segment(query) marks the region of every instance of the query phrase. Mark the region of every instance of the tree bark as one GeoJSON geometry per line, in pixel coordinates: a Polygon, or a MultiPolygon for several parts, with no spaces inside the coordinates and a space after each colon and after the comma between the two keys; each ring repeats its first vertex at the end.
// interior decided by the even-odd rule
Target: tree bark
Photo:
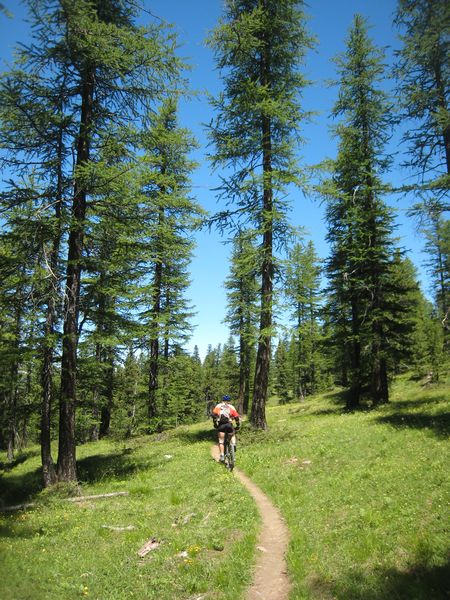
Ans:
{"type": "MultiPolygon", "coordinates": [[[[272,170],[272,153],[271,124],[270,117],[262,113],[261,125],[263,164],[263,202],[261,218],[263,233],[262,252],[263,256],[262,267],[261,308],[260,326],[255,374],[253,397],[250,420],[253,426],[259,429],[267,429],[265,413],[265,408],[267,400],[270,362],[271,356],[273,284],[273,207],[272,170]]],[[[264,44],[261,55],[260,73],[261,77],[261,84],[264,88],[270,84],[269,74],[270,70],[269,49],[267,40],[263,40],[264,44]]]]}
{"type": "MultiPolygon", "coordinates": [[[[159,325],[161,309],[162,281],[163,260],[161,244],[158,243],[154,276],[153,282],[152,317],[150,347],[148,408],[148,416],[149,422],[157,416],[157,408],[156,399],[158,387],[159,363],[159,325]]],[[[165,218],[164,212],[164,208],[159,207],[159,228],[163,226],[165,218]]],[[[164,174],[164,168],[161,173],[164,174]]]]}
{"type": "MultiPolygon", "coordinates": [[[[79,302],[81,270],[87,197],[86,185],[81,183],[76,173],[72,211],[72,222],[68,242],[68,255],[67,276],[65,293],[63,342],[61,370],[60,418],[59,425],[59,441],[57,471],[59,481],[73,481],[77,479],[76,466],[75,419],[77,357],[79,302]]],[[[81,117],[77,146],[76,169],[85,165],[89,159],[89,145],[93,115],[94,71],[89,70],[84,74],[81,95],[81,117]]]]}
{"type": "Polygon", "coordinates": [[[347,397],[346,408],[350,410],[358,407],[360,403],[361,389],[361,344],[359,340],[360,336],[360,322],[358,306],[358,301],[353,290],[352,293],[351,305],[352,323],[352,338],[350,356],[350,389],[347,397]]]}
{"type": "Polygon", "coordinates": [[[61,238],[62,173],[62,133],[60,129],[58,143],[58,163],[57,186],[57,196],[55,204],[55,216],[56,228],[48,261],[49,270],[48,279],[48,286],[46,292],[46,316],[44,328],[43,355],[41,377],[42,389],[41,429],[40,436],[42,471],[44,488],[57,482],[57,475],[51,451],[51,413],[53,401],[53,367],[55,338],[55,328],[57,319],[56,310],[56,303],[59,289],[58,274],[58,266],[61,238]]]}
{"type": "Polygon", "coordinates": [[[103,405],[101,410],[100,429],[99,434],[101,439],[109,433],[113,403],[114,385],[114,350],[110,347],[107,353],[106,382],[105,390],[106,394],[106,401],[103,405]]]}

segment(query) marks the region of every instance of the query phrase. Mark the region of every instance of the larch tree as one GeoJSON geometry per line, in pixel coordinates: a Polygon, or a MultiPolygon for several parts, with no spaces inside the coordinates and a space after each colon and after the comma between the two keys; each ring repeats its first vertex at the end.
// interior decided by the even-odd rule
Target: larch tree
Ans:
{"type": "Polygon", "coordinates": [[[331,254],[326,265],[330,284],[329,313],[334,324],[335,340],[344,355],[348,356],[347,367],[350,388],[347,403],[348,409],[358,406],[363,391],[367,390],[374,403],[388,402],[388,332],[390,317],[386,302],[392,272],[393,240],[392,236],[394,227],[392,214],[381,198],[384,187],[380,176],[390,167],[384,151],[392,127],[390,102],[381,87],[384,70],[382,52],[374,47],[368,36],[366,21],[357,14],[349,33],[346,52],[336,59],[339,75],[339,95],[332,115],[341,119],[335,130],[339,141],[333,176],[327,195],[328,199],[326,215],[331,254]]]}
{"type": "Polygon", "coordinates": [[[248,231],[241,231],[235,238],[231,257],[230,272],[225,282],[225,287],[227,291],[227,310],[225,321],[229,324],[231,332],[238,338],[239,354],[239,391],[237,397],[237,409],[240,414],[247,414],[250,404],[250,398],[251,384],[250,377],[256,339],[258,309],[257,305],[259,284],[258,273],[258,251],[252,240],[253,234],[248,231]]]}
{"type": "Polygon", "coordinates": [[[223,75],[224,90],[212,103],[217,113],[210,127],[210,133],[215,149],[212,159],[213,167],[224,169],[220,196],[229,206],[217,216],[220,225],[232,225],[237,216],[258,229],[260,240],[261,271],[260,320],[252,405],[250,419],[253,427],[266,429],[265,407],[267,398],[271,355],[271,340],[274,334],[273,317],[273,297],[275,266],[274,243],[282,241],[288,228],[286,193],[288,184],[300,184],[301,178],[294,156],[302,123],[305,117],[300,105],[300,94],[306,83],[299,69],[306,52],[313,44],[305,29],[304,3],[293,0],[228,0],[225,4],[225,15],[208,42],[215,52],[217,64],[223,75]]]}
{"type": "Polygon", "coordinates": [[[399,0],[395,22],[399,28],[403,46],[397,54],[398,60],[396,70],[399,97],[403,111],[402,117],[408,120],[411,125],[404,134],[404,140],[408,145],[408,154],[407,165],[420,175],[423,182],[433,183],[432,187],[448,189],[450,172],[450,110],[449,103],[450,81],[450,65],[448,32],[450,25],[450,8],[447,0],[399,0]]]}
{"type": "MultiPolygon", "coordinates": [[[[64,163],[65,179],[73,183],[72,188],[65,192],[65,203],[69,208],[64,226],[67,260],[64,295],[60,401],[59,437],[57,477],[61,480],[76,480],[75,443],[75,415],[81,279],[84,257],[84,247],[87,222],[91,215],[91,197],[102,183],[102,163],[98,159],[99,148],[115,141],[113,136],[108,137],[107,132],[125,127],[133,119],[138,125],[144,110],[178,85],[180,64],[174,53],[175,40],[158,25],[139,27],[135,25],[136,7],[133,2],[114,0],[76,1],[28,0],[35,37],[31,45],[23,53],[20,67],[27,72],[30,81],[45,76],[47,82],[52,82],[63,98],[59,117],[66,125],[66,144],[73,152],[64,163]]],[[[56,188],[49,203],[57,202],[58,194],[56,188]]],[[[54,159],[58,158],[55,144],[54,159]]]]}
{"type": "Polygon", "coordinates": [[[185,294],[190,282],[188,271],[193,249],[193,233],[202,210],[190,195],[190,176],[196,165],[189,156],[196,145],[191,133],[178,125],[177,110],[177,101],[172,97],[163,102],[156,113],[147,115],[146,128],[138,136],[138,146],[143,153],[141,168],[141,198],[142,212],[141,227],[142,263],[146,272],[142,276],[148,284],[142,296],[144,335],[148,339],[149,365],[148,388],[148,418],[150,422],[158,416],[157,400],[158,396],[160,363],[169,359],[169,353],[188,340],[191,330],[190,319],[193,314],[185,294]]]}
{"type": "Polygon", "coordinates": [[[437,291],[436,297],[439,315],[448,343],[450,330],[449,273],[445,269],[446,260],[444,234],[448,219],[445,214],[450,208],[448,197],[450,186],[450,53],[449,41],[450,7],[446,0],[399,0],[395,20],[403,46],[397,53],[396,75],[398,83],[397,87],[402,119],[406,125],[403,141],[407,146],[405,154],[405,164],[418,179],[418,185],[409,186],[417,199],[410,212],[421,220],[427,240],[427,249],[431,250],[433,283],[437,291]]]}
{"type": "Polygon", "coordinates": [[[44,17],[37,10],[33,18],[35,43],[31,46],[22,46],[16,50],[16,60],[9,72],[2,73],[0,85],[0,135],[2,151],[1,163],[11,175],[5,192],[2,196],[2,207],[5,212],[13,212],[16,205],[32,202],[34,210],[30,212],[29,219],[34,225],[33,239],[41,245],[41,258],[40,265],[42,280],[38,312],[43,314],[38,327],[42,332],[40,343],[42,396],[41,417],[41,449],[44,484],[48,485],[56,481],[56,473],[50,447],[51,435],[51,415],[54,398],[54,364],[58,342],[58,326],[60,318],[61,277],[62,265],[61,249],[68,194],[71,183],[67,170],[71,152],[70,143],[74,133],[72,120],[66,112],[67,104],[67,76],[64,72],[56,73],[47,71],[41,63],[46,61],[42,49],[47,43],[48,32],[43,24],[44,17]]]}
{"type": "Polygon", "coordinates": [[[318,358],[320,347],[319,307],[321,298],[320,292],[321,267],[312,240],[306,245],[297,242],[289,252],[286,263],[284,292],[290,311],[292,325],[294,349],[292,353],[293,359],[293,393],[296,400],[304,399],[305,395],[317,392],[319,371],[318,358]]]}

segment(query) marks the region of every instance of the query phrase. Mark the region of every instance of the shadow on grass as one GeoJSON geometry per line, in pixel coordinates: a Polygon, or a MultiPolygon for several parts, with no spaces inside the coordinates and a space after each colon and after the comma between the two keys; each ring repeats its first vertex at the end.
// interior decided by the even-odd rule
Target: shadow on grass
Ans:
{"type": "Polygon", "coordinates": [[[44,536],[59,534],[66,526],[62,523],[56,525],[53,523],[45,527],[33,526],[26,522],[17,520],[13,513],[9,513],[9,517],[0,526],[0,538],[21,539],[31,539],[37,536],[44,536]]]}
{"type": "Polygon", "coordinates": [[[448,561],[444,566],[431,566],[420,564],[415,565],[407,571],[401,571],[394,569],[383,570],[374,574],[375,579],[370,581],[370,588],[368,588],[368,576],[366,572],[357,571],[349,573],[333,585],[328,581],[323,581],[318,578],[311,581],[310,586],[313,591],[326,597],[327,594],[340,599],[365,600],[385,600],[389,599],[402,600],[448,600],[450,588],[450,564],[448,561]]]}
{"type": "MultiPolygon", "coordinates": [[[[79,483],[93,483],[103,480],[131,477],[137,470],[146,470],[157,467],[159,460],[140,460],[133,456],[127,447],[123,452],[110,455],[95,455],[84,458],[77,461],[77,471],[79,483]]],[[[28,471],[22,474],[10,474],[6,477],[0,477],[0,507],[14,506],[29,502],[43,489],[42,476],[42,470],[40,466],[36,469],[28,471]]]]}
{"type": "Polygon", "coordinates": [[[177,438],[188,443],[192,443],[209,441],[213,444],[217,439],[217,435],[215,430],[211,426],[211,428],[193,431],[185,430],[179,432],[176,435],[177,438]]]}
{"type": "Polygon", "coordinates": [[[24,450],[19,453],[11,462],[6,462],[0,461],[0,470],[7,472],[11,471],[16,467],[24,462],[31,457],[38,456],[40,453],[39,449],[34,449],[32,450],[24,450]]]}
{"type": "Polygon", "coordinates": [[[32,471],[28,471],[19,475],[9,475],[5,478],[0,478],[0,491],[1,505],[6,506],[19,504],[31,501],[34,496],[42,489],[42,482],[41,469],[40,467],[32,471]]]}
{"type": "Polygon", "coordinates": [[[407,409],[424,406],[431,406],[436,404],[445,403],[449,398],[443,394],[442,395],[429,397],[430,398],[422,398],[414,400],[396,400],[391,402],[390,406],[400,409],[407,409]]]}
{"type": "Polygon", "coordinates": [[[79,481],[86,483],[94,483],[106,479],[105,480],[130,477],[140,470],[148,470],[157,466],[160,461],[156,460],[143,460],[137,459],[131,455],[129,449],[125,449],[122,453],[103,455],[92,455],[77,461],[77,472],[79,481]]]}
{"type": "Polygon", "coordinates": [[[415,413],[411,414],[399,412],[397,413],[377,418],[377,422],[391,425],[396,428],[400,429],[404,428],[427,429],[434,433],[438,438],[445,438],[449,436],[450,432],[450,412],[440,413],[432,415],[424,413],[415,413]]]}

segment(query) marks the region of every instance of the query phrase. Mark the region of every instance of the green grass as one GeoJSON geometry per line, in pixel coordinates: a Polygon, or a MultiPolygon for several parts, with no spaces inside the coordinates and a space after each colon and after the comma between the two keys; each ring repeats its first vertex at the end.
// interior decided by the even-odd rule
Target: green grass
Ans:
{"type": "Polygon", "coordinates": [[[181,429],[163,436],[138,438],[124,444],[107,442],[86,445],[78,448],[79,476],[83,482],[79,493],[88,495],[127,490],[130,495],[71,503],[63,497],[75,492],[64,487],[38,493],[38,456],[29,456],[25,462],[19,462],[3,476],[4,495],[10,502],[33,500],[36,504],[34,508],[1,515],[0,560],[0,597],[4,600],[38,600],[92,598],[100,600],[145,599],[171,600],[192,598],[204,595],[221,599],[237,598],[250,581],[256,531],[259,521],[253,502],[234,477],[212,461],[209,451],[214,438],[204,425],[181,429]],[[138,550],[152,537],[161,543],[143,558],[138,557],[138,550]],[[135,527],[131,530],[116,531],[105,527],[135,527]]]}
{"type": "MultiPolygon", "coordinates": [[[[156,436],[137,438],[123,443],[108,441],[79,447],[77,457],[81,485],[78,491],[63,486],[40,491],[39,450],[33,447],[4,470],[0,483],[4,504],[33,501],[33,508],[0,515],[0,597],[4,600],[68,600],[85,597],[100,600],[142,599],[181,600],[243,599],[255,558],[255,541],[260,522],[252,500],[236,479],[209,458],[213,435],[209,424],[205,423],[156,436]],[[127,490],[130,495],[72,503],[66,501],[66,495],[103,493],[127,490]],[[151,537],[161,544],[142,559],[136,553],[151,537]],[[130,530],[116,531],[105,527],[135,527],[130,530]]],[[[291,533],[288,566],[293,585],[291,600],[429,600],[449,598],[449,428],[449,385],[425,387],[404,377],[395,383],[391,403],[378,409],[344,413],[339,392],[323,395],[302,403],[268,407],[269,432],[254,432],[244,423],[237,456],[238,464],[272,499],[282,512],[291,533]]]]}
{"type": "Polygon", "coordinates": [[[283,513],[292,535],[288,559],[294,585],[292,596],[294,600],[320,598],[375,600],[398,599],[413,600],[447,598],[450,591],[449,556],[449,420],[448,402],[450,398],[449,386],[425,388],[402,379],[395,385],[391,404],[377,409],[348,413],[343,411],[339,393],[329,394],[301,404],[268,408],[269,433],[265,434],[253,432],[244,433],[242,443],[246,447],[240,458],[240,465],[271,498],[283,513]]]}

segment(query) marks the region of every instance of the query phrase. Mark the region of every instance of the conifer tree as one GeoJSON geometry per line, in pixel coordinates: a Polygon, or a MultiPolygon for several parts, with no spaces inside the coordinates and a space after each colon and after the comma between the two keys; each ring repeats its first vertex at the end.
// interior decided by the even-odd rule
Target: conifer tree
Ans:
{"type": "Polygon", "coordinates": [[[218,366],[219,372],[219,383],[222,396],[225,394],[230,396],[234,405],[239,394],[239,373],[238,354],[235,345],[234,339],[231,335],[223,346],[218,366]]]}
{"type": "Polygon", "coordinates": [[[289,252],[286,266],[285,285],[284,293],[287,299],[293,325],[293,392],[295,400],[302,400],[306,394],[314,393],[318,390],[320,335],[320,329],[318,321],[320,297],[320,281],[321,271],[318,258],[312,240],[305,246],[297,242],[289,252]]]}
{"type": "Polygon", "coordinates": [[[437,306],[447,343],[449,339],[449,274],[446,268],[445,247],[445,230],[448,220],[444,213],[449,210],[448,194],[450,187],[450,63],[448,37],[450,25],[450,8],[447,0],[399,0],[395,20],[403,46],[397,54],[396,72],[401,112],[401,117],[406,125],[403,140],[407,144],[405,165],[418,177],[418,185],[412,186],[417,199],[410,213],[422,220],[427,241],[427,251],[431,250],[430,263],[436,295],[437,306]]]}
{"type": "Polygon", "coordinates": [[[450,61],[448,49],[448,32],[450,25],[450,8],[447,0],[399,0],[395,22],[398,25],[403,46],[398,53],[397,73],[400,100],[403,111],[402,117],[408,119],[409,125],[404,135],[404,140],[408,145],[409,154],[407,164],[426,182],[434,182],[434,187],[443,191],[449,189],[450,163],[450,112],[449,103],[450,81],[450,61]]]}
{"type": "Polygon", "coordinates": [[[237,397],[237,409],[240,414],[247,414],[250,403],[250,393],[251,387],[250,376],[256,338],[257,317],[258,277],[257,279],[258,265],[257,250],[254,245],[251,232],[242,231],[235,237],[231,259],[230,273],[225,283],[227,291],[228,308],[225,321],[229,324],[232,334],[238,336],[239,344],[239,391],[237,397]]]}
{"type": "Polygon", "coordinates": [[[306,84],[298,68],[311,41],[304,29],[303,3],[294,0],[227,0],[224,18],[209,42],[215,51],[218,66],[224,73],[224,90],[212,104],[218,113],[211,125],[211,137],[215,145],[215,152],[211,160],[214,166],[228,166],[230,174],[223,178],[221,197],[232,205],[219,215],[219,223],[225,225],[231,221],[231,214],[238,215],[256,225],[261,240],[260,255],[261,272],[260,321],[252,406],[250,420],[256,428],[266,429],[265,406],[267,397],[273,328],[273,285],[275,265],[274,240],[282,240],[287,228],[285,191],[288,184],[300,182],[299,172],[294,161],[294,147],[304,116],[300,108],[299,93],[306,84]]]}
{"type": "MultiPolygon", "coordinates": [[[[70,211],[67,224],[67,258],[61,372],[59,445],[57,471],[59,480],[72,480],[76,478],[75,453],[75,426],[76,380],[80,288],[87,220],[90,216],[90,199],[102,183],[102,164],[98,160],[98,151],[106,142],[114,143],[113,136],[108,137],[107,132],[124,126],[132,118],[139,122],[142,110],[157,100],[178,77],[179,62],[173,55],[173,39],[165,37],[162,28],[155,26],[140,28],[134,25],[135,8],[133,3],[116,0],[103,0],[71,2],[64,0],[56,4],[48,0],[38,3],[30,1],[35,36],[34,43],[23,50],[19,69],[26,72],[29,80],[41,77],[47,78],[64,98],[60,117],[65,123],[66,147],[74,148],[74,160],[64,162],[66,180],[73,181],[70,211]]],[[[33,127],[46,125],[45,121],[33,123],[33,127]]],[[[50,201],[55,203],[58,197],[56,191],[50,201]]]]}
{"type": "Polygon", "coordinates": [[[380,85],[383,74],[382,53],[374,47],[368,37],[366,21],[357,14],[349,34],[346,53],[336,59],[340,78],[339,96],[332,115],[342,119],[335,131],[339,139],[338,155],[335,163],[333,180],[328,190],[329,200],[327,208],[328,234],[332,252],[327,264],[330,287],[329,309],[335,332],[335,340],[344,356],[348,356],[347,366],[350,388],[347,405],[350,409],[358,405],[363,391],[367,390],[374,403],[388,402],[388,365],[389,343],[388,329],[391,317],[387,304],[389,289],[392,284],[393,230],[392,214],[381,199],[383,188],[381,176],[390,163],[382,151],[391,131],[390,104],[380,85]]]}
{"type": "Polygon", "coordinates": [[[170,343],[175,347],[188,339],[191,329],[189,321],[192,313],[184,294],[189,284],[188,269],[193,247],[192,234],[201,210],[189,195],[189,176],[196,164],[188,156],[196,145],[191,135],[177,125],[177,102],[170,97],[162,105],[156,115],[148,117],[147,130],[139,136],[139,145],[146,153],[143,164],[142,183],[143,203],[145,218],[141,223],[146,225],[143,244],[148,246],[147,266],[151,274],[150,295],[149,309],[146,315],[149,343],[149,379],[148,416],[150,421],[157,416],[157,403],[158,377],[160,354],[168,361],[170,343]]]}
{"type": "Polygon", "coordinates": [[[289,402],[291,398],[292,380],[292,373],[290,373],[290,366],[288,358],[288,343],[286,339],[280,339],[275,351],[273,363],[274,371],[274,382],[273,386],[275,392],[278,397],[279,404],[285,404],[289,402]]]}

